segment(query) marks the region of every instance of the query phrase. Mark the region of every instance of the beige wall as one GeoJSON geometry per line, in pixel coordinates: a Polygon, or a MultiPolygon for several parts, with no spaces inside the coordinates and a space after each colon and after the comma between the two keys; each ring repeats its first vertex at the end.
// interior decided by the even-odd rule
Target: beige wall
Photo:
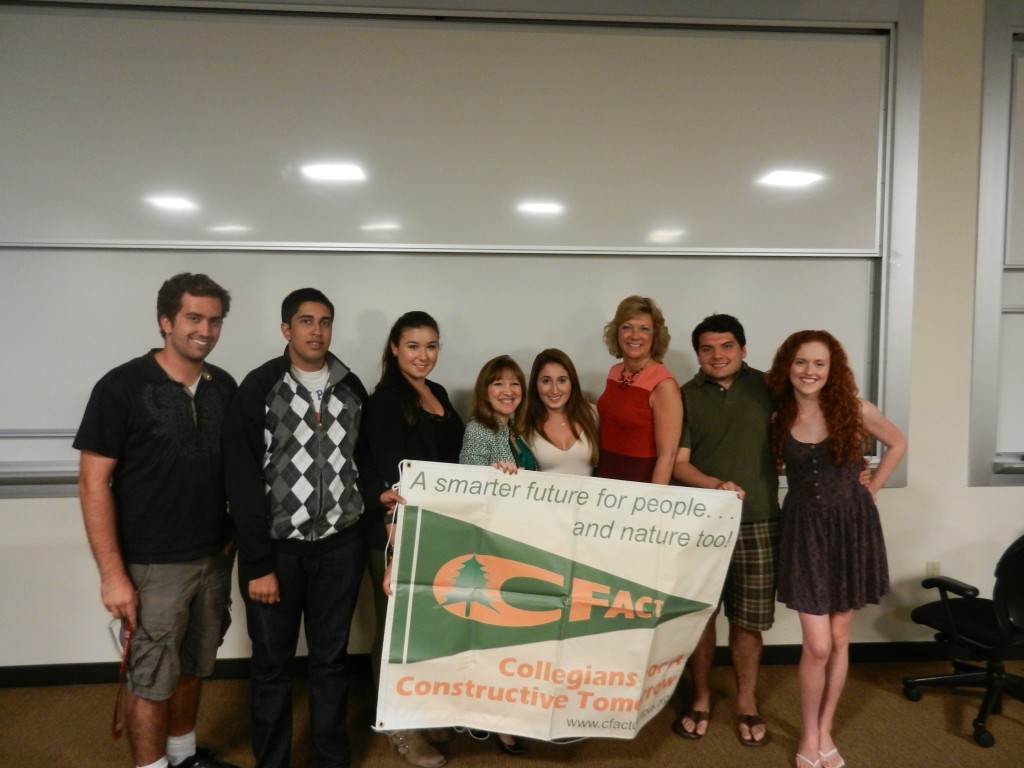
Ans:
{"type": "MultiPolygon", "coordinates": [[[[983,9],[982,0],[925,0],[920,158],[911,386],[909,486],[882,491],[880,503],[889,551],[893,593],[881,606],[864,610],[854,625],[854,642],[879,642],[929,639],[906,618],[910,608],[924,597],[918,585],[927,560],[939,560],[943,571],[974,583],[990,594],[994,560],[1010,540],[1024,532],[1024,488],[967,488],[967,454],[980,125],[983,9]]],[[[87,549],[75,500],[0,500],[0,584],[0,666],[108,661],[114,658],[105,629],[107,618],[98,600],[98,580],[87,549]]],[[[800,635],[795,615],[780,606],[778,626],[765,639],[770,644],[798,644],[800,635]]],[[[236,606],[235,624],[222,651],[222,657],[246,656],[243,608],[236,606]]],[[[352,650],[364,651],[368,643],[365,615],[358,626],[352,650]]],[[[822,286],[820,301],[828,301],[828,286],[822,286]]]]}

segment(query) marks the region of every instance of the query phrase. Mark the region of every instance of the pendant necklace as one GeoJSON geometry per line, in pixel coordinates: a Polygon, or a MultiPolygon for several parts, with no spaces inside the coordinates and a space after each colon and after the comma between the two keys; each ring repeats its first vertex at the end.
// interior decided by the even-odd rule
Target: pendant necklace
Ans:
{"type": "Polygon", "coordinates": [[[643,366],[627,376],[626,370],[624,366],[620,374],[620,387],[624,389],[630,386],[636,379],[646,366],[643,366]]]}

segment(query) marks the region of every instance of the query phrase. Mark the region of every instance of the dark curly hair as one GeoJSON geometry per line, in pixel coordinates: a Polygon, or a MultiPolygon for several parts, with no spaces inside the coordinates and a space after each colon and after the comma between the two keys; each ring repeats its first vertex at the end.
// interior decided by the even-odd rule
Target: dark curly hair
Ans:
{"type": "MultiPolygon", "coordinates": [[[[230,293],[205,274],[185,272],[177,274],[166,280],[158,291],[157,304],[157,314],[158,324],[162,317],[167,317],[172,323],[182,306],[182,298],[186,294],[197,297],[211,297],[219,300],[221,304],[222,314],[225,318],[230,309],[230,293]]],[[[160,328],[161,336],[166,337],[166,333],[160,328]]]]}
{"type": "Polygon", "coordinates": [[[823,343],[829,349],[830,359],[828,378],[819,396],[820,406],[825,419],[831,453],[836,465],[857,464],[863,461],[865,434],[857,386],[844,349],[838,340],[825,330],[805,330],[791,334],[777,350],[770,370],[766,374],[766,382],[777,409],[773,421],[771,438],[773,454],[778,467],[782,469],[782,448],[797,415],[797,406],[790,377],[790,370],[799,348],[804,344],[815,342],[823,343]]]}

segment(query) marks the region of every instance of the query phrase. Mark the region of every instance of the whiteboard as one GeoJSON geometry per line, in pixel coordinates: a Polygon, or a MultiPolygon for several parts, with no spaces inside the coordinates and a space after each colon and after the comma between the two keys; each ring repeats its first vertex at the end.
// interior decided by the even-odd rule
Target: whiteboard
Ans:
{"type": "MultiPolygon", "coordinates": [[[[379,364],[389,328],[399,315],[414,308],[429,311],[441,325],[442,351],[433,378],[447,387],[457,408],[467,416],[475,377],[485,361],[498,354],[511,354],[528,373],[534,354],[551,345],[564,349],[577,364],[585,390],[594,400],[603,390],[605,373],[614,361],[603,346],[602,331],[622,297],[635,293],[652,296],[662,306],[673,338],[665,362],[681,384],[698,370],[689,338],[692,329],[706,314],[725,312],[737,315],[748,332],[748,363],[767,368],[779,344],[791,332],[806,328],[828,328],[845,344],[859,381],[871,395],[877,265],[876,259],[691,258],[574,256],[453,255],[142,251],[89,251],[29,249],[0,254],[4,277],[0,300],[7,333],[0,336],[0,430],[35,429],[76,430],[92,386],[107,370],[162,343],[156,320],[156,293],[163,280],[179,271],[206,272],[232,293],[232,305],[219,343],[209,359],[241,379],[248,371],[285,350],[280,330],[280,302],[290,290],[308,285],[322,289],[337,306],[332,350],[351,366],[371,392],[379,376],[379,364]]],[[[78,460],[66,438],[0,439],[0,462],[78,460]]]]}
{"type": "Polygon", "coordinates": [[[883,30],[805,31],[695,28],[679,24],[588,24],[0,5],[0,238],[0,310],[10,332],[0,341],[0,485],[10,466],[75,462],[70,440],[92,386],[105,371],[159,344],[154,298],[161,281],[179,271],[207,272],[233,292],[234,306],[212,360],[238,377],[283,349],[277,308],[287,291],[310,284],[327,292],[339,308],[333,349],[373,388],[386,332],[394,318],[410,309],[427,309],[441,322],[444,350],[436,375],[465,415],[477,370],[487,358],[509,352],[527,369],[537,350],[557,345],[574,357],[589,395],[599,395],[610,359],[600,336],[619,299],[636,292],[660,301],[675,337],[666,362],[682,383],[697,370],[688,338],[691,327],[713,311],[737,314],[747,327],[751,364],[766,367],[778,343],[794,329],[827,327],[845,342],[866,395],[874,397],[885,257],[882,246],[889,83],[889,35],[883,30]],[[361,182],[314,183],[303,176],[303,164],[324,161],[357,163],[366,175],[361,182]],[[778,168],[819,173],[822,179],[807,188],[769,188],[757,180],[778,168]],[[148,204],[155,195],[187,197],[195,209],[168,213],[148,204]],[[524,200],[558,202],[558,215],[526,216],[516,209],[524,200]]]}
{"type": "Polygon", "coordinates": [[[996,402],[995,449],[997,463],[1006,461],[1019,466],[1024,458],[1024,400],[1021,396],[1021,382],[1024,375],[1024,163],[1024,49],[1019,41],[1014,44],[1011,130],[1010,134],[1005,249],[1003,256],[1000,326],[998,345],[998,382],[996,402]]]}
{"type": "Polygon", "coordinates": [[[1024,71],[1024,57],[1021,50],[1021,44],[1016,43],[1013,56],[1013,85],[1009,168],[1009,188],[1007,194],[1007,226],[1006,243],[1004,259],[1006,265],[1024,266],[1024,140],[1024,71]]]}
{"type": "Polygon", "coordinates": [[[800,252],[879,253],[888,44],[887,34],[720,30],[668,26],[557,24],[6,6],[0,8],[0,245],[194,246],[464,252],[800,252]],[[329,161],[358,164],[366,176],[363,182],[312,183],[301,174],[304,164],[329,161]],[[814,171],[824,179],[806,189],[774,189],[756,183],[766,172],[781,168],[814,171]],[[146,202],[158,196],[184,197],[196,208],[168,213],[146,202]],[[561,214],[524,215],[517,209],[523,201],[557,202],[561,214]]]}
{"type": "Polygon", "coordinates": [[[1000,338],[1000,349],[1004,351],[1000,361],[997,411],[999,415],[996,438],[996,454],[1015,454],[1018,461],[1024,458],[1024,400],[1021,396],[1021,382],[1024,378],[1024,354],[1020,354],[1024,347],[1024,312],[1002,314],[1002,330],[1000,338]]]}
{"type": "Polygon", "coordinates": [[[1006,269],[1003,275],[1001,325],[999,341],[1000,356],[999,363],[997,410],[998,416],[995,448],[1002,459],[1018,464],[1024,461],[1024,400],[1021,396],[1021,382],[1024,378],[1024,269],[1006,269]]]}

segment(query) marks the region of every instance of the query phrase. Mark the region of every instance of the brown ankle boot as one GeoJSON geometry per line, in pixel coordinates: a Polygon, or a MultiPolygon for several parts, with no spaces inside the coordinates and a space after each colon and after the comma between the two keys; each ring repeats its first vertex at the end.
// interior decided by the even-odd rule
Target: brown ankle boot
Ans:
{"type": "Polygon", "coordinates": [[[417,730],[399,730],[389,734],[389,738],[398,753],[404,756],[407,762],[420,768],[439,768],[446,763],[446,758],[426,740],[421,732],[417,730]]]}

